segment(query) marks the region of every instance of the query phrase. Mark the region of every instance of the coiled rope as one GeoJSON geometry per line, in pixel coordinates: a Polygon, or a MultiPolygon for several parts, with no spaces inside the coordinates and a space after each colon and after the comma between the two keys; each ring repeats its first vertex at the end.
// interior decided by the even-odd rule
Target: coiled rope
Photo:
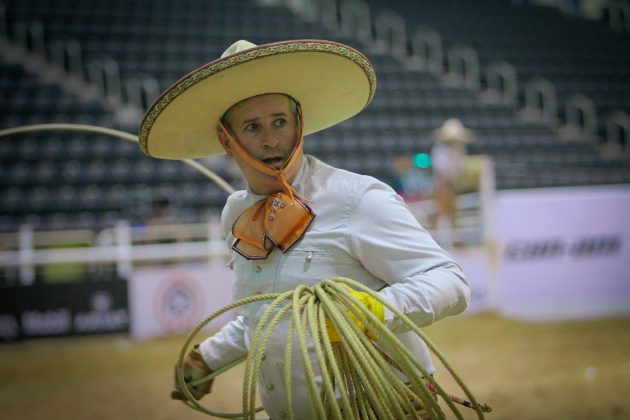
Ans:
{"type": "Polygon", "coordinates": [[[422,407],[431,419],[445,419],[445,414],[434,397],[439,394],[458,419],[464,419],[455,402],[473,408],[481,420],[484,412],[492,410],[486,404],[480,405],[458,375],[432,342],[410,319],[375,292],[358,282],[348,278],[336,277],[312,286],[301,285],[291,291],[257,295],[238,300],[218,310],[199,323],[188,335],[180,351],[176,367],[176,375],[179,387],[186,398],[183,403],[196,410],[216,417],[253,419],[264,408],[255,406],[257,385],[265,350],[274,330],[284,317],[290,317],[283,369],[284,386],[288,419],[293,419],[291,372],[294,337],[297,333],[301,356],[308,385],[307,392],[313,419],[389,419],[422,418],[416,411],[422,407]],[[202,378],[188,383],[194,386],[211,380],[245,360],[245,367],[243,384],[242,413],[225,413],[212,411],[195,400],[185,384],[183,369],[184,360],[195,337],[209,322],[228,311],[241,306],[262,301],[271,301],[256,326],[247,355],[202,378]],[[462,389],[470,401],[465,401],[446,393],[399,339],[350,293],[348,287],[368,294],[388,307],[404,325],[424,340],[427,345],[462,389]],[[340,342],[331,342],[326,325],[327,316],[340,336],[340,342]],[[367,334],[363,333],[351,317],[350,312],[366,326],[367,334]],[[308,346],[311,343],[318,366],[313,365],[308,346]],[[321,377],[321,387],[317,384],[315,371],[316,366],[321,377]],[[396,373],[402,373],[407,381],[401,380],[396,373]]]}

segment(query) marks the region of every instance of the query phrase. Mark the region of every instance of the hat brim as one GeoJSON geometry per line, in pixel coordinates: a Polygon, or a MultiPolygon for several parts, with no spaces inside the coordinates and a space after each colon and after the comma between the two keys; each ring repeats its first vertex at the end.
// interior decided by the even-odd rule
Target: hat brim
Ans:
{"type": "Polygon", "coordinates": [[[465,128],[460,131],[456,133],[449,133],[440,128],[433,131],[433,138],[438,141],[447,142],[471,143],[474,139],[474,133],[470,130],[465,128]]]}
{"type": "Polygon", "coordinates": [[[376,76],[372,65],[364,55],[350,47],[334,42],[318,40],[296,40],[263,45],[243,51],[209,63],[188,74],[165,91],[148,110],[141,124],[139,139],[142,150],[150,156],[167,159],[186,159],[219,154],[225,152],[217,139],[216,128],[219,120],[228,108],[245,99],[267,93],[285,93],[300,102],[304,121],[304,135],[310,134],[339,123],[355,115],[365,108],[373,98],[376,86],[376,76]]]}

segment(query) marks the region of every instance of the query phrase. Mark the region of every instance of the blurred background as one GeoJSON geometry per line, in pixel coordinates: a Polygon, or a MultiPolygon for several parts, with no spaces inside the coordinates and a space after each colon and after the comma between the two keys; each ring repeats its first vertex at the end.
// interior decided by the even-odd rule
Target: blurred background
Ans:
{"type": "MultiPolygon", "coordinates": [[[[630,2],[618,0],[415,0],[13,0],[0,0],[0,129],[45,123],[92,124],[137,134],[142,116],[159,94],[191,70],[219,57],[235,40],[245,39],[257,44],[298,38],[323,38],[348,44],[365,53],[376,69],[378,85],[374,101],[358,116],[305,139],[305,151],[337,167],[380,178],[398,191],[418,219],[464,268],[474,294],[467,314],[426,329],[480,399],[494,407],[494,418],[630,418],[630,218],[630,2]],[[467,133],[465,142],[445,137],[454,120],[467,133]],[[443,162],[450,162],[449,192],[441,191],[443,162]]],[[[10,418],[194,418],[195,412],[168,399],[174,364],[185,334],[204,317],[231,301],[232,277],[218,219],[228,193],[182,162],[148,158],[134,143],[98,134],[58,131],[0,137],[0,405],[10,418]]],[[[241,379],[236,371],[225,377],[208,402],[219,409],[238,411],[241,379]]],[[[233,162],[220,156],[198,160],[238,189],[245,185],[233,162]]],[[[226,314],[207,327],[208,334],[234,315],[226,314]]]]}

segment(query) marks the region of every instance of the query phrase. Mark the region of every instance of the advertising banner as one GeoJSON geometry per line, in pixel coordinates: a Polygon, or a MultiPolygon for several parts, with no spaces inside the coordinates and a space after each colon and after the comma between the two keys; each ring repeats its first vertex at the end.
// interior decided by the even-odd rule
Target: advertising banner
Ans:
{"type": "Polygon", "coordinates": [[[496,297],[494,293],[496,286],[498,265],[496,259],[492,257],[492,252],[486,247],[471,247],[473,248],[455,249],[450,251],[453,258],[462,269],[466,277],[471,293],[471,299],[468,307],[466,311],[467,315],[496,309],[496,297]]]}
{"type": "Polygon", "coordinates": [[[498,226],[502,257],[497,294],[501,313],[509,316],[532,320],[586,318],[624,313],[630,313],[630,186],[607,187],[569,188],[519,191],[504,191],[498,194],[498,226]]]}
{"type": "MultiPolygon", "coordinates": [[[[205,264],[194,264],[178,266],[142,268],[137,269],[130,281],[131,331],[133,337],[143,339],[154,337],[189,333],[197,324],[217,310],[232,302],[233,272],[225,266],[221,260],[205,264]]],[[[206,330],[216,330],[234,317],[233,313],[229,312],[211,322],[206,330]]]]}
{"type": "Polygon", "coordinates": [[[0,292],[0,341],[11,341],[29,338],[122,332],[129,332],[129,321],[127,291],[127,282],[123,280],[110,280],[106,281],[85,281],[62,284],[37,284],[26,286],[3,287],[0,292]]]}

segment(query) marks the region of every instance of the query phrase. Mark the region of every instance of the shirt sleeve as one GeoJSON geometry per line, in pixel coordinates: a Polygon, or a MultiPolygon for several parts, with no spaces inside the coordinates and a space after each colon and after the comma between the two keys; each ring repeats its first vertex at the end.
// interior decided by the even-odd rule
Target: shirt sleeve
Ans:
{"type": "MultiPolygon", "coordinates": [[[[354,254],[370,272],[388,284],[380,293],[388,301],[412,320],[417,326],[425,326],[445,317],[463,312],[470,301],[470,291],[462,270],[419,223],[412,214],[400,196],[384,184],[371,184],[360,197],[356,205],[356,212],[349,222],[350,246],[354,254]]],[[[392,331],[399,333],[407,330],[391,311],[386,308],[386,323],[392,331]]]]}
{"type": "Polygon", "coordinates": [[[245,329],[242,315],[228,323],[218,332],[201,343],[199,347],[201,353],[204,360],[210,369],[214,371],[227,364],[247,354],[248,350],[245,341],[245,329]]]}
{"type": "MultiPolygon", "coordinates": [[[[235,319],[223,326],[221,330],[201,343],[199,347],[203,358],[210,369],[214,371],[227,364],[247,354],[247,345],[245,337],[245,329],[243,316],[237,316],[235,319]]],[[[228,254],[233,255],[231,248],[233,238],[231,234],[231,225],[236,217],[244,195],[244,191],[237,191],[229,196],[221,215],[221,223],[223,228],[228,254]]]]}

